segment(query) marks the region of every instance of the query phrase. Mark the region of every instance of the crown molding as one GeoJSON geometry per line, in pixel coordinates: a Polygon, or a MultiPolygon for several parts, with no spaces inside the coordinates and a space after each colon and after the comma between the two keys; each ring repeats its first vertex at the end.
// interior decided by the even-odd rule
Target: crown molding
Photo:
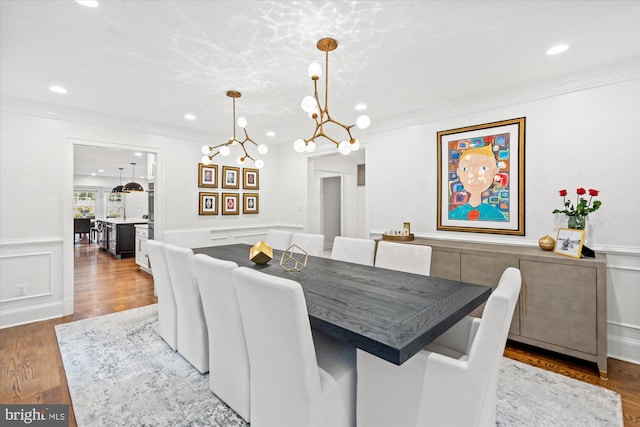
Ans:
{"type": "Polygon", "coordinates": [[[379,133],[446,119],[538,100],[625,82],[640,79],[640,55],[626,60],[589,70],[573,76],[537,82],[536,84],[505,91],[489,97],[481,97],[461,99],[438,105],[430,105],[424,109],[417,109],[413,115],[401,120],[393,120],[386,123],[380,123],[371,134],[379,133]]]}

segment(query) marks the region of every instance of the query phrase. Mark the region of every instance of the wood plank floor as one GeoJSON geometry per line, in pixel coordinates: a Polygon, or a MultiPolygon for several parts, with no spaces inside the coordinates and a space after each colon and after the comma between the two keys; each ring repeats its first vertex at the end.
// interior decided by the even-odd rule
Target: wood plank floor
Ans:
{"type": "MultiPolygon", "coordinates": [[[[35,404],[71,404],[68,388],[54,330],[55,325],[147,305],[157,302],[153,294],[153,281],[150,275],[139,270],[133,259],[116,260],[110,255],[99,249],[97,245],[85,243],[75,245],[75,284],[74,315],[0,330],[0,403],[35,404]]],[[[580,380],[616,391],[622,395],[625,426],[640,426],[640,366],[609,358],[609,381],[600,380],[596,364],[573,359],[520,344],[509,342],[505,353],[507,357],[580,380]]],[[[71,406],[71,426],[76,426],[71,406]]]]}

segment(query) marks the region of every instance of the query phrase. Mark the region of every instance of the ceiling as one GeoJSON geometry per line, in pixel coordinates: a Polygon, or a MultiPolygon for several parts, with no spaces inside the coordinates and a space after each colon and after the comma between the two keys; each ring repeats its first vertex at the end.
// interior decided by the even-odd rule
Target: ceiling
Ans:
{"type": "MultiPolygon", "coordinates": [[[[524,91],[528,88],[565,81],[598,70],[640,63],[640,1],[293,1],[134,1],[101,0],[98,8],[84,7],[72,0],[45,1],[1,0],[0,5],[0,92],[4,109],[26,109],[48,116],[79,116],[129,129],[160,132],[167,135],[192,135],[194,139],[219,145],[232,135],[232,102],[225,92],[234,89],[243,93],[236,103],[237,115],[248,117],[247,131],[255,141],[272,146],[311,136],[314,124],[300,108],[300,100],[314,91],[306,69],[311,62],[324,63],[324,55],[315,45],[321,37],[334,37],[339,47],[329,55],[329,105],[332,117],[349,126],[361,113],[353,107],[364,102],[373,125],[367,130],[353,132],[364,141],[368,133],[391,128],[400,123],[426,121],[435,114],[480,99],[524,91]],[[559,42],[571,45],[567,52],[550,57],[544,52],[559,42]],[[47,89],[53,83],[68,88],[67,94],[56,94],[47,89]],[[195,114],[197,120],[185,120],[185,113],[195,114]]],[[[324,82],[321,78],[319,93],[324,99],[324,82]]]]}

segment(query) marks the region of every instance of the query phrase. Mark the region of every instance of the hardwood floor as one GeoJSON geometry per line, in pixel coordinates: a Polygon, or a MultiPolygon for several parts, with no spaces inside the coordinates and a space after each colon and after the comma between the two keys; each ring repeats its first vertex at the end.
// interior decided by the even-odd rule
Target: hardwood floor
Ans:
{"type": "MultiPolygon", "coordinates": [[[[75,245],[75,284],[74,315],[0,330],[0,404],[71,404],[68,388],[54,330],[55,325],[152,304],[158,301],[153,294],[153,281],[151,275],[139,270],[133,259],[116,260],[110,255],[99,249],[97,245],[85,243],[75,245]]],[[[609,381],[601,380],[595,363],[581,361],[520,344],[509,342],[504,356],[586,382],[613,390],[621,394],[625,426],[640,426],[640,366],[610,358],[608,363],[609,381]]],[[[76,426],[73,410],[70,405],[71,419],[70,426],[76,426]]]]}

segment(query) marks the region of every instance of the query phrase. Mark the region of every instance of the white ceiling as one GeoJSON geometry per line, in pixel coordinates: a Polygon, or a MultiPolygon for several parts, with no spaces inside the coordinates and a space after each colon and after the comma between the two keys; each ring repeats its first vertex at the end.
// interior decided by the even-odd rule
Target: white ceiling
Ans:
{"type": "MultiPolygon", "coordinates": [[[[545,84],[556,84],[598,70],[640,63],[640,1],[308,1],[134,1],[102,0],[98,8],[87,8],[71,0],[1,0],[0,5],[0,92],[4,108],[29,108],[47,116],[80,114],[131,129],[162,130],[166,134],[194,135],[196,139],[219,145],[232,134],[231,99],[226,96],[226,90],[237,89],[244,95],[236,103],[238,116],[247,116],[249,135],[260,144],[291,144],[295,138],[310,138],[314,125],[299,106],[303,97],[312,93],[312,83],[306,72],[310,62],[324,63],[324,54],[315,47],[320,37],[335,37],[340,46],[329,55],[329,106],[333,118],[350,125],[360,113],[353,106],[364,101],[373,124],[369,130],[356,132],[356,137],[407,122],[425,120],[437,113],[480,99],[524,91],[545,84]],[[570,44],[570,50],[557,56],[544,55],[548,48],[560,42],[570,44]],[[68,88],[68,94],[60,95],[47,90],[54,83],[68,88]],[[186,112],[197,115],[195,122],[183,119],[186,112]],[[276,132],[274,137],[265,136],[267,131],[276,132]]],[[[324,92],[323,81],[320,85],[321,100],[324,92]]]]}

